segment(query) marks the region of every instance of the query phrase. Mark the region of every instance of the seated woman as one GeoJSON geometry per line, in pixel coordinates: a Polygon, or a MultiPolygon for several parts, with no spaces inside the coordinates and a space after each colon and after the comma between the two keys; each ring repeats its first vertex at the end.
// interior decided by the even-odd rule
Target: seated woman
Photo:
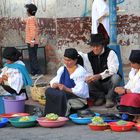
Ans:
{"type": "MultiPolygon", "coordinates": [[[[29,85],[30,86],[32,85],[32,81],[28,73],[24,63],[20,60],[19,59],[20,55],[21,57],[21,53],[14,47],[8,47],[3,50],[3,58],[5,59],[5,63],[4,66],[1,71],[0,78],[0,83],[3,88],[8,92],[11,94],[14,94],[19,95],[24,92],[25,93],[26,93],[26,89],[25,91],[24,87],[29,85]]],[[[27,94],[26,97],[27,99],[27,94]]]]}
{"type": "Polygon", "coordinates": [[[117,87],[115,88],[115,92],[121,95],[120,105],[118,107],[119,111],[123,113],[129,114],[129,118],[127,119],[137,121],[136,118],[140,116],[140,50],[132,50],[130,55],[129,59],[131,63],[131,70],[129,74],[129,80],[127,84],[123,87],[117,87]]]}
{"type": "Polygon", "coordinates": [[[58,69],[57,74],[50,82],[50,87],[47,89],[45,94],[46,96],[45,115],[49,113],[53,113],[57,114],[61,116],[67,116],[69,113],[70,107],[68,107],[68,101],[70,106],[70,104],[71,104],[75,101],[75,108],[83,108],[83,106],[87,104],[86,100],[89,96],[88,86],[86,82],[85,83],[86,74],[87,74],[85,69],[80,65],[78,64],[80,59],[80,57],[76,49],[72,48],[68,48],[70,49],[66,49],[64,53],[64,66],[62,66],[58,69]],[[71,103],[69,102],[71,100],[71,103]],[[75,99],[73,100],[70,99],[75,99]]]}

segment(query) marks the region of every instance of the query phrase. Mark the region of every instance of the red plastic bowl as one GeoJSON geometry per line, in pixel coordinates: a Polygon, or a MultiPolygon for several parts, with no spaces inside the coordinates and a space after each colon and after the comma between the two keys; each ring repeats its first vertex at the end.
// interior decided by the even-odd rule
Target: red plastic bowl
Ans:
{"type": "Polygon", "coordinates": [[[31,114],[25,113],[12,113],[10,114],[0,114],[0,117],[8,118],[12,118],[25,116],[29,116],[31,114]]]}
{"type": "Polygon", "coordinates": [[[140,123],[136,123],[135,126],[136,127],[139,132],[140,130],[140,123]]]}
{"type": "Polygon", "coordinates": [[[118,125],[117,122],[110,122],[109,124],[111,128],[112,131],[121,132],[128,131],[132,130],[132,126],[133,127],[135,123],[133,122],[127,122],[127,124],[125,125],[118,125]]]}
{"type": "Polygon", "coordinates": [[[40,126],[44,127],[49,128],[61,127],[61,126],[65,125],[68,120],[68,118],[64,117],[60,117],[55,121],[48,120],[44,117],[40,117],[42,118],[38,118],[37,120],[40,126]]]}
{"type": "Polygon", "coordinates": [[[91,123],[89,124],[88,125],[91,130],[97,131],[101,131],[105,130],[109,128],[109,125],[108,124],[103,126],[97,125],[95,125],[91,123]]]}

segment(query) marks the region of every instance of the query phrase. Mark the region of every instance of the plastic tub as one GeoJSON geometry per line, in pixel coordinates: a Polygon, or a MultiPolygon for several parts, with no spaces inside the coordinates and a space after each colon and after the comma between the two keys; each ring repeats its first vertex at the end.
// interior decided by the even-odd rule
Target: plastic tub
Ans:
{"type": "Polygon", "coordinates": [[[21,96],[15,96],[11,97],[3,97],[4,103],[5,113],[8,113],[6,114],[11,113],[20,113],[24,112],[25,106],[25,98],[21,96]]]}
{"type": "Polygon", "coordinates": [[[89,124],[88,125],[91,130],[100,131],[102,131],[108,129],[109,127],[109,125],[108,124],[104,125],[95,125],[91,123],[89,124]]]}
{"type": "Polygon", "coordinates": [[[1,114],[5,113],[4,106],[4,104],[3,97],[5,97],[1,95],[0,98],[0,114],[1,114]]]}
{"type": "Polygon", "coordinates": [[[133,122],[127,122],[127,124],[123,125],[118,125],[117,122],[110,122],[109,124],[110,126],[112,131],[120,132],[131,131],[135,123],[133,122]]]}

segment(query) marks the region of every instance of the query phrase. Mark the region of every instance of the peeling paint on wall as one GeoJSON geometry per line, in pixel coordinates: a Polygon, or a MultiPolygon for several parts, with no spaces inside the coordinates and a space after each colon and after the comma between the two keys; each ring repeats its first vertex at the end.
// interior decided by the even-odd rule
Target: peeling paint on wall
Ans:
{"type": "MultiPolygon", "coordinates": [[[[61,60],[60,56],[62,56],[64,49],[68,47],[74,47],[80,50],[85,52],[87,48],[85,42],[90,37],[91,27],[91,16],[90,16],[92,0],[34,0],[0,0],[0,33],[1,31],[0,38],[1,44],[6,46],[11,45],[19,45],[24,44],[24,40],[25,32],[24,33],[25,25],[21,21],[21,17],[25,17],[26,13],[24,6],[25,3],[30,2],[34,2],[38,7],[38,11],[36,16],[37,16],[40,29],[40,43],[44,44],[46,47],[47,58],[52,68],[52,64],[58,64],[61,60]]],[[[118,43],[122,46],[121,50],[125,52],[127,46],[127,50],[129,47],[129,52],[133,47],[133,49],[140,45],[140,21],[140,1],[138,0],[132,1],[134,0],[125,0],[125,2],[119,5],[120,9],[124,9],[124,12],[118,15],[118,43]]],[[[123,59],[126,63],[127,57],[123,55],[123,59]]]]}

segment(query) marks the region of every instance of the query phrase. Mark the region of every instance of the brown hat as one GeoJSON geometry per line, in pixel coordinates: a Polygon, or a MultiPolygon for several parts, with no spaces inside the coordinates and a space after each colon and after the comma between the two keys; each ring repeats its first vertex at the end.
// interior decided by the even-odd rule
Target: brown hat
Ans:
{"type": "Polygon", "coordinates": [[[20,52],[14,47],[6,47],[3,51],[3,58],[10,60],[13,62],[17,61],[18,60],[19,60],[20,55],[21,57],[21,52],[20,52]]]}
{"type": "Polygon", "coordinates": [[[87,44],[92,46],[93,45],[103,45],[103,43],[104,39],[102,34],[91,34],[91,39],[89,43],[87,44]]]}

